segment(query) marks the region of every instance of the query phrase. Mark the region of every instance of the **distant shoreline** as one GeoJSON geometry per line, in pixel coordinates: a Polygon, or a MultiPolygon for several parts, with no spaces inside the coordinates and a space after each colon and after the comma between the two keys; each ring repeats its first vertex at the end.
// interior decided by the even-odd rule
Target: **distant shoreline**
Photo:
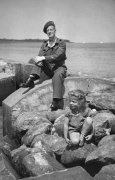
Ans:
{"type": "MultiPolygon", "coordinates": [[[[4,39],[0,39],[0,42],[43,42],[45,40],[47,39],[19,39],[21,40],[17,39],[10,39],[2,38],[4,39]]],[[[66,42],[71,43],[70,40],[64,39],[62,39],[66,42]]]]}

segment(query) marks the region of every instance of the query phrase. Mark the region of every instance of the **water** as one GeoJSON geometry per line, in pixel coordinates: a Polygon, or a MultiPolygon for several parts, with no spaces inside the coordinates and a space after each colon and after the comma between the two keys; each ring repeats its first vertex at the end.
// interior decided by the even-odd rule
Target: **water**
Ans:
{"type": "MultiPolygon", "coordinates": [[[[112,78],[114,81],[115,75],[115,44],[84,44],[70,43],[66,43],[67,47],[67,53],[66,51],[67,57],[66,64],[68,68],[69,72],[76,73],[80,76],[85,75],[97,77],[112,78]]],[[[36,56],[38,54],[41,44],[42,43],[34,42],[12,42],[14,43],[9,42],[7,43],[3,42],[1,43],[0,44],[0,58],[14,60],[14,61],[23,62],[28,62],[31,58],[36,56]]]]}

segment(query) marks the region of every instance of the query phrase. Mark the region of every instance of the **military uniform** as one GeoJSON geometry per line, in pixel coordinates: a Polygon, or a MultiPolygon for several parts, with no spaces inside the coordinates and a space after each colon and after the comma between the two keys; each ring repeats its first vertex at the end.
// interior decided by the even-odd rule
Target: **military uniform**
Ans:
{"type": "Polygon", "coordinates": [[[44,41],[39,52],[38,56],[44,56],[45,58],[45,60],[43,60],[43,65],[44,66],[40,67],[37,65],[34,66],[31,72],[31,74],[35,74],[39,76],[40,77],[42,73],[42,76],[46,76],[46,75],[50,78],[52,78],[53,92],[53,98],[63,99],[64,85],[64,78],[66,77],[66,73],[67,69],[65,65],[66,55],[66,45],[64,41],[58,38],[56,38],[56,40],[53,46],[51,47],[48,46],[48,41],[44,41]]]}

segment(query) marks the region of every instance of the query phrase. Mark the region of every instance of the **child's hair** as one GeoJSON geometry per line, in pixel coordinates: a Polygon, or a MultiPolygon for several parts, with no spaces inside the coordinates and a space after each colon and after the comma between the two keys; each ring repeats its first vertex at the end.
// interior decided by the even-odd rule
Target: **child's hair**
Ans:
{"type": "Polygon", "coordinates": [[[73,97],[77,99],[82,100],[84,99],[86,102],[86,97],[84,92],[82,90],[78,89],[76,90],[69,91],[69,93],[68,94],[70,98],[73,97]]]}

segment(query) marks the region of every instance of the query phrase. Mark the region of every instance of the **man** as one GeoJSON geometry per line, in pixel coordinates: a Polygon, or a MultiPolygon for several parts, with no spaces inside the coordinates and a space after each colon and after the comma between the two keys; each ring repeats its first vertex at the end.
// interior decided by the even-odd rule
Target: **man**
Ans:
{"type": "Polygon", "coordinates": [[[66,76],[66,73],[67,69],[65,65],[66,55],[66,45],[64,41],[56,37],[56,30],[55,25],[53,21],[50,21],[46,23],[43,29],[43,32],[46,33],[49,39],[46,41],[44,41],[42,45],[38,55],[35,59],[35,65],[29,77],[29,78],[23,86],[24,87],[29,87],[33,88],[34,86],[34,81],[35,79],[39,79],[41,76],[42,74],[42,77],[47,75],[50,78],[52,78],[53,92],[53,99],[51,107],[52,112],[53,111],[58,109],[62,109],[62,105],[64,88],[64,80],[66,76]]]}

